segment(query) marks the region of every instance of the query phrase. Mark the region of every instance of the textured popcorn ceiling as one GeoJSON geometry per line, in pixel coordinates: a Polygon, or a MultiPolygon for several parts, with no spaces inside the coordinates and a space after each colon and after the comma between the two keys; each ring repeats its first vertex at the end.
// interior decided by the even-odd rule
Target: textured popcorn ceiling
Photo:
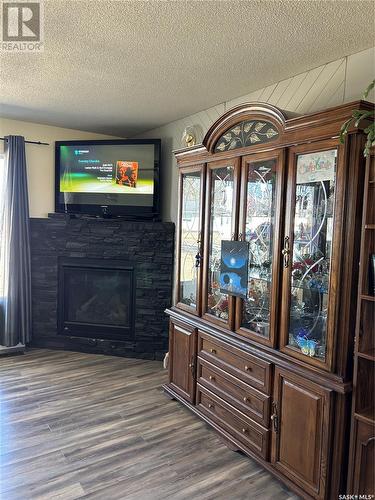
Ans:
{"type": "Polygon", "coordinates": [[[102,133],[128,136],[180,118],[344,56],[373,46],[375,3],[371,1],[268,0],[230,1],[87,1],[45,0],[45,51],[40,54],[17,54],[1,53],[0,82],[1,116],[102,133]]]}

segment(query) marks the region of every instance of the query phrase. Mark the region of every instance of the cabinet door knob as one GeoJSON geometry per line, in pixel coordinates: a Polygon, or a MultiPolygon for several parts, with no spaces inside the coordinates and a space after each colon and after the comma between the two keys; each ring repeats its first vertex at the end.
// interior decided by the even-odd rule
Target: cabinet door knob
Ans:
{"type": "Polygon", "coordinates": [[[285,236],[284,241],[284,247],[281,252],[283,256],[284,260],[284,267],[286,267],[286,269],[289,265],[289,256],[291,252],[290,251],[290,245],[289,236],[285,236]]]}
{"type": "Polygon", "coordinates": [[[209,377],[210,382],[211,381],[215,381],[215,377],[211,375],[209,377]]]}
{"type": "Polygon", "coordinates": [[[246,428],[242,428],[242,433],[246,434],[248,431],[248,429],[246,428]]]}
{"type": "Polygon", "coordinates": [[[214,405],[210,403],[209,402],[208,407],[211,409],[215,408],[214,407],[214,405]]]}
{"type": "Polygon", "coordinates": [[[193,355],[191,358],[191,361],[188,366],[190,368],[192,376],[194,377],[195,371],[195,360],[193,355]]]}
{"type": "Polygon", "coordinates": [[[202,259],[202,256],[200,252],[198,250],[198,252],[195,256],[195,267],[198,268],[200,267],[202,259]]]}
{"type": "Polygon", "coordinates": [[[250,366],[246,365],[245,366],[245,371],[249,371],[248,372],[252,370],[252,368],[250,366]]]}
{"type": "Polygon", "coordinates": [[[212,348],[211,347],[210,351],[212,354],[216,354],[216,350],[212,348]]]}
{"type": "Polygon", "coordinates": [[[250,401],[250,400],[246,395],[244,398],[243,396],[243,400],[245,403],[249,403],[250,401]]]}
{"type": "Polygon", "coordinates": [[[271,416],[271,420],[274,432],[278,434],[279,428],[277,405],[274,401],[272,404],[272,409],[273,413],[271,416]]]}

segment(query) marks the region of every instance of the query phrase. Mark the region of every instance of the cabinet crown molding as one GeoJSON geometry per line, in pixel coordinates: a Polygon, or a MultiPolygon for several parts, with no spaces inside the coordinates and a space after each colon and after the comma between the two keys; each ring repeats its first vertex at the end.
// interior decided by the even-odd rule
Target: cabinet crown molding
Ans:
{"type": "Polygon", "coordinates": [[[292,117],[292,115],[283,111],[276,107],[267,103],[257,102],[249,102],[231,108],[215,121],[206,134],[203,140],[203,144],[209,152],[214,152],[217,143],[221,136],[227,132],[232,127],[246,121],[264,121],[269,124],[274,126],[278,133],[278,135],[282,133],[285,127],[286,120],[292,117]]]}
{"type": "MultiPolygon", "coordinates": [[[[355,109],[370,110],[374,109],[374,104],[368,101],[358,100],[338,106],[303,115],[283,110],[267,103],[259,102],[249,102],[238,105],[228,110],[216,120],[207,132],[201,144],[191,147],[181,148],[173,152],[178,160],[184,160],[188,158],[199,158],[203,161],[210,161],[212,154],[219,157],[228,152],[234,154],[235,149],[253,147],[254,151],[275,146],[286,146],[307,141],[318,140],[324,137],[338,137],[341,126],[351,115],[355,109]],[[221,150],[217,145],[221,138],[234,127],[250,121],[255,122],[260,121],[275,128],[278,134],[274,134],[268,140],[238,145],[221,150]]],[[[348,132],[358,132],[367,126],[365,121],[356,130],[353,126],[348,132]]]]}

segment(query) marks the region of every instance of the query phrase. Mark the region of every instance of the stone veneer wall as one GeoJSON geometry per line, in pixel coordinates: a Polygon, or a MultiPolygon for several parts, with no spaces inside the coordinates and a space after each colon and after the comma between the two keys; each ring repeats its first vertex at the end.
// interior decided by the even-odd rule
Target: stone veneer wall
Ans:
{"type": "Polygon", "coordinates": [[[174,235],[174,224],[158,222],[136,222],[119,219],[71,218],[64,215],[50,214],[48,219],[30,218],[31,226],[32,290],[33,302],[33,335],[31,346],[66,349],[151,359],[161,359],[168,350],[168,320],[163,310],[171,305],[174,235]],[[106,340],[95,341],[88,339],[69,337],[57,334],[58,257],[123,260],[136,266],[136,289],[135,338],[134,342],[122,342],[106,340]]]}

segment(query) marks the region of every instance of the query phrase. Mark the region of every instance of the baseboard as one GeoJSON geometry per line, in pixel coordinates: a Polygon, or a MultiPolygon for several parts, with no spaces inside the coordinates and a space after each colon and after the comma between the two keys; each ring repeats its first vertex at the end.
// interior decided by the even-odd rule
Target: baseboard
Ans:
{"type": "Polygon", "coordinates": [[[7,355],[24,353],[26,349],[25,345],[21,344],[19,344],[17,345],[12,347],[8,347],[0,345],[0,356],[3,355],[7,355]]]}

